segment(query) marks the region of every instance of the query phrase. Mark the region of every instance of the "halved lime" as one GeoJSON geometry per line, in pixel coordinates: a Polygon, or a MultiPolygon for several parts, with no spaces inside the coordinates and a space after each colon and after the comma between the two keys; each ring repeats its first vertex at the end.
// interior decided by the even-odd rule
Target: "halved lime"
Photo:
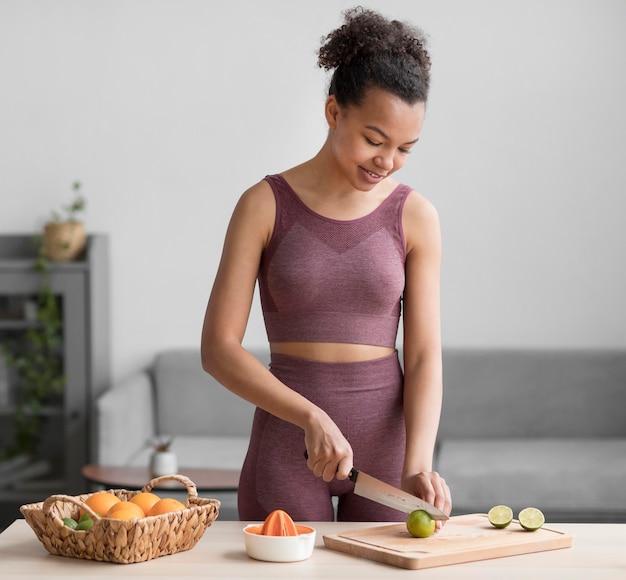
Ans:
{"type": "Polygon", "coordinates": [[[518,519],[520,524],[525,530],[534,531],[542,527],[545,522],[545,518],[543,513],[538,508],[528,507],[519,512],[518,519]]]}
{"type": "Polygon", "coordinates": [[[511,508],[505,505],[496,505],[489,510],[488,515],[488,520],[494,527],[499,528],[504,528],[508,526],[512,521],[513,517],[513,512],[511,508]]]}

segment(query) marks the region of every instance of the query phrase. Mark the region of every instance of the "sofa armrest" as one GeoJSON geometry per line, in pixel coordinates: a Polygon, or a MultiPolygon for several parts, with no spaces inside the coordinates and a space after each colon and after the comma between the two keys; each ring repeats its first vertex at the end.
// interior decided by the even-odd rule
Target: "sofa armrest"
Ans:
{"type": "Polygon", "coordinates": [[[94,412],[96,455],[98,464],[103,465],[119,466],[131,464],[134,457],[144,451],[148,440],[155,436],[155,411],[154,390],[149,372],[145,371],[135,375],[113,387],[96,400],[94,412]]]}

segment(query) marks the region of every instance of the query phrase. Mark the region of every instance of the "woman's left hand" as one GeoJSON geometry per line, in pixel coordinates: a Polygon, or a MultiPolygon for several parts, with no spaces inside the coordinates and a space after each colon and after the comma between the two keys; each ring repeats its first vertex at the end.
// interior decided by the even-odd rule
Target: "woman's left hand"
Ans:
{"type": "MultiPolygon", "coordinates": [[[[429,472],[420,472],[403,478],[402,483],[402,489],[420,498],[436,507],[447,515],[451,515],[452,503],[450,490],[443,477],[435,471],[429,472]]],[[[437,520],[437,530],[441,528],[445,522],[437,520]]]]}

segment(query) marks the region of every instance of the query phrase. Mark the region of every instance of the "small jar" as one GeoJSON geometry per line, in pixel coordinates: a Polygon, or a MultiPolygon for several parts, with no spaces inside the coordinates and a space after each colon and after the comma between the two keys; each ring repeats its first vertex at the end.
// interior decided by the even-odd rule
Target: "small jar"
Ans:
{"type": "Polygon", "coordinates": [[[159,477],[159,476],[175,474],[178,472],[178,463],[176,454],[172,451],[155,451],[151,457],[150,468],[153,477],[159,477]]]}

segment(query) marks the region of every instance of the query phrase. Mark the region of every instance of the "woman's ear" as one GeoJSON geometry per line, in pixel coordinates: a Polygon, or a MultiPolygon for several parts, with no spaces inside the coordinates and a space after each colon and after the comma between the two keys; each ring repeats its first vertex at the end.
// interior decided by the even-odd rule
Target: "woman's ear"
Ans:
{"type": "Polygon", "coordinates": [[[325,110],[325,115],[328,125],[330,129],[335,129],[340,112],[339,106],[336,99],[335,95],[331,95],[326,99],[325,110]]]}

